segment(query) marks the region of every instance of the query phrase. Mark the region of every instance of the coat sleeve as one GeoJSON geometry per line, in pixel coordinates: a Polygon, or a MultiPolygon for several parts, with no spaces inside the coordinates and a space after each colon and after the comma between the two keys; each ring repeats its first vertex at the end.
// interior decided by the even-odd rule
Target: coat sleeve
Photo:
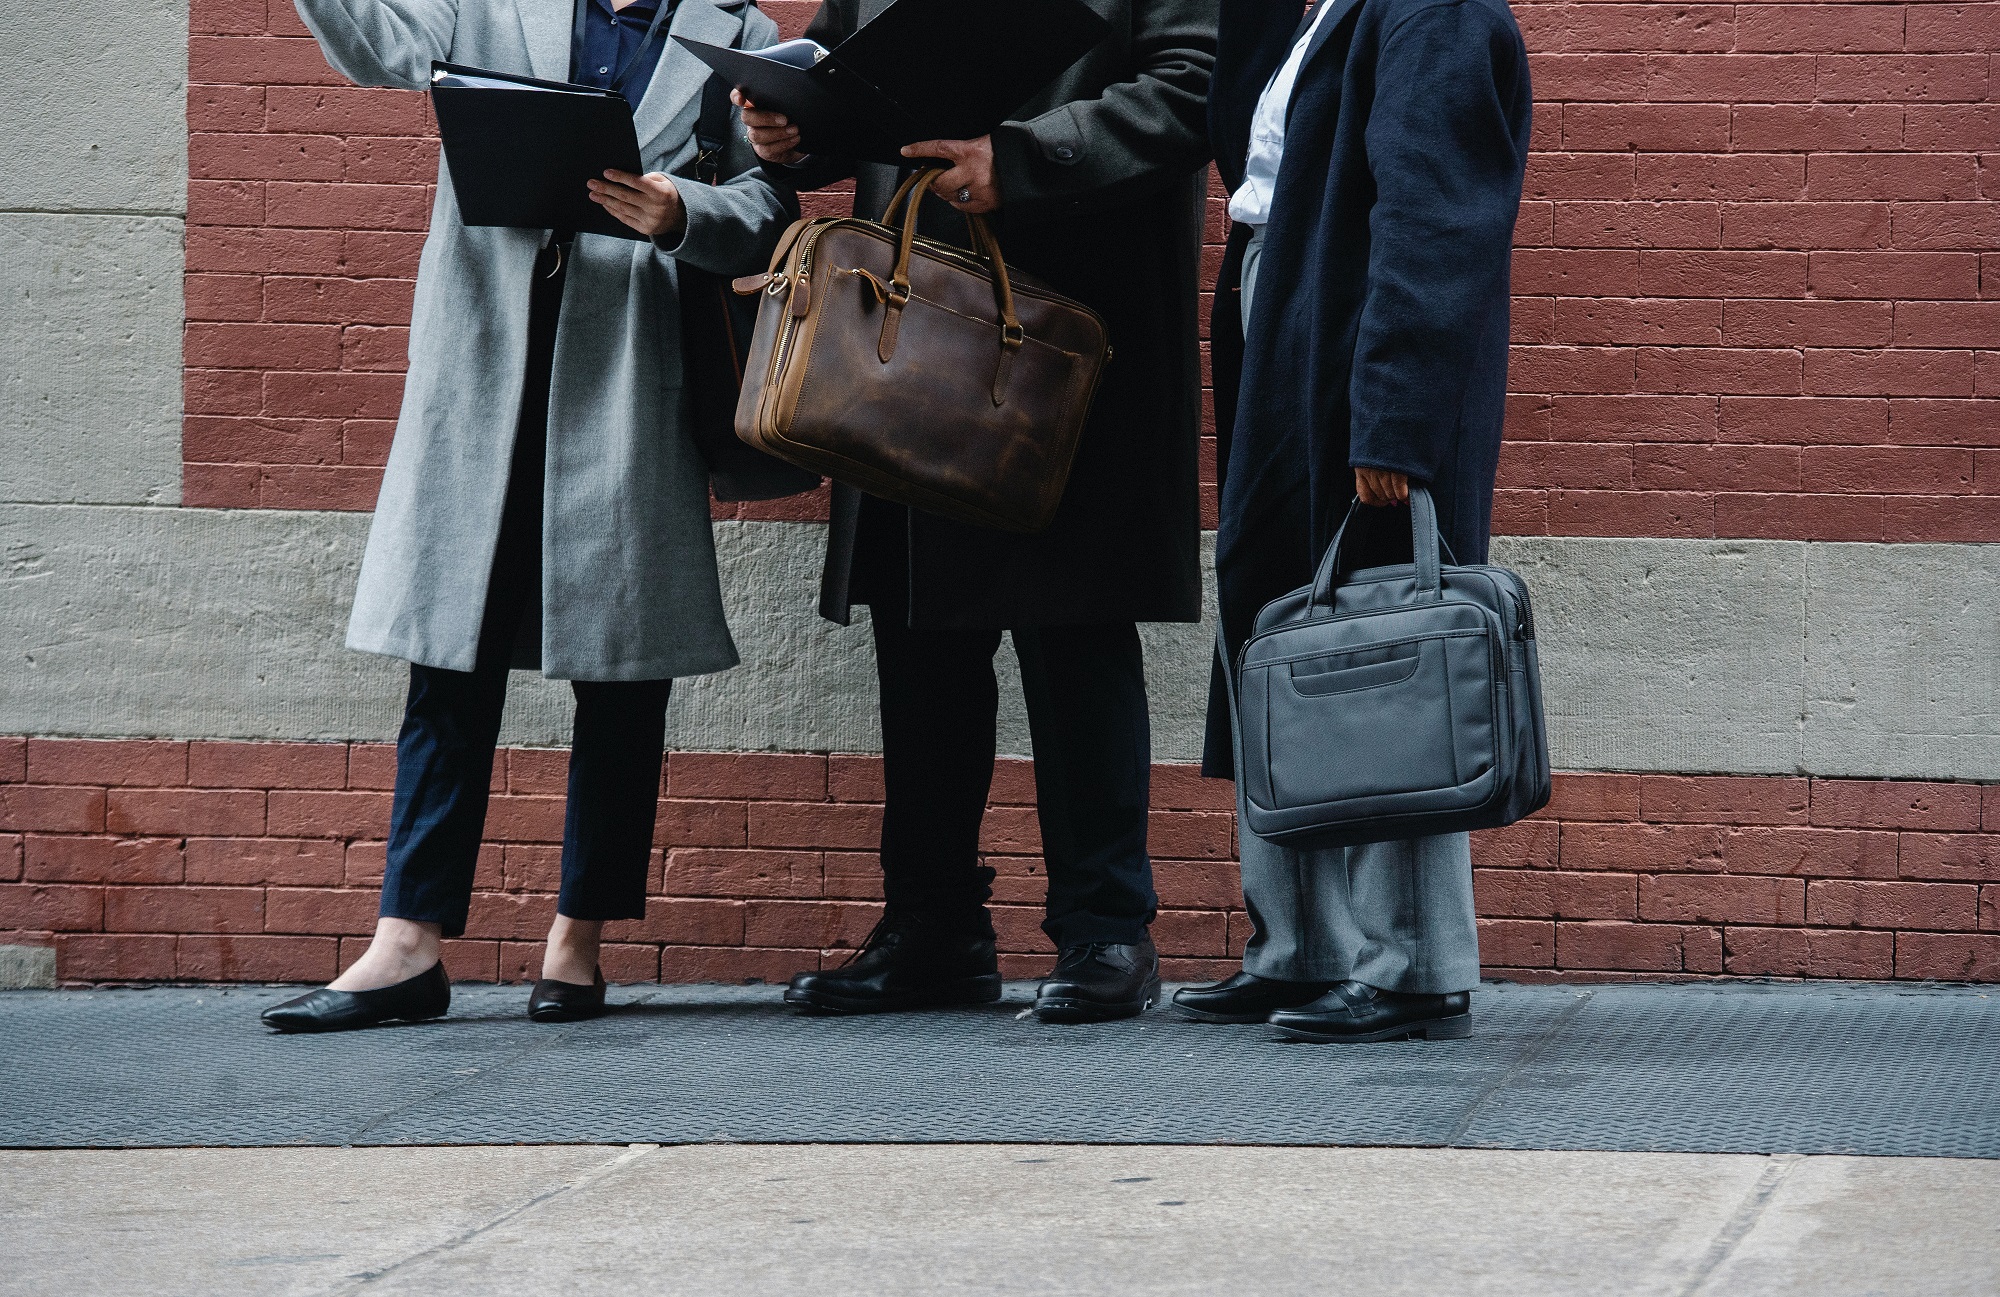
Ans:
{"type": "Polygon", "coordinates": [[[1510,256],[1525,160],[1516,104],[1526,101],[1521,45],[1516,31],[1485,6],[1460,0],[1419,10],[1392,31],[1382,47],[1365,143],[1377,195],[1371,210],[1367,289],[1358,327],[1351,387],[1350,463],[1433,480],[1452,449],[1475,348],[1507,303],[1510,256]]]}
{"type": "Polygon", "coordinates": [[[1036,221],[1118,201],[1170,179],[1184,177],[1208,160],[1207,99],[1216,46],[1216,7],[1212,0],[1133,0],[1132,78],[1107,87],[1098,97],[1064,104],[1031,120],[1004,123],[991,136],[1004,216],[1009,223],[1036,221]]]}
{"type": "MultiPolygon", "coordinates": [[[[711,185],[687,177],[674,178],[685,212],[685,226],[673,245],[659,244],[660,251],[682,262],[719,275],[732,277],[762,270],[783,230],[798,216],[797,202],[792,188],[782,182],[783,169],[755,165],[727,180],[711,185]]],[[[773,21],[753,9],[747,13],[743,48],[755,50],[776,42],[779,32],[773,21]]],[[[732,132],[741,135],[740,114],[732,113],[732,132]]]]}
{"type": "Polygon", "coordinates": [[[297,11],[318,42],[330,66],[359,85],[422,89],[428,85],[431,61],[449,59],[457,18],[458,0],[295,0],[297,11]]]}

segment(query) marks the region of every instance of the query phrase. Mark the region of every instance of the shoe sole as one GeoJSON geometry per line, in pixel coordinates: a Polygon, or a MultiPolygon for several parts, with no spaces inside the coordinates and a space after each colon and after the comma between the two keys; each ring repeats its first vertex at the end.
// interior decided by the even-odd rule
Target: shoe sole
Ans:
{"type": "Polygon", "coordinates": [[[1286,1038],[1315,1043],[1370,1043],[1417,1038],[1432,1040],[1454,1040],[1471,1038],[1472,1032],[1470,1013],[1404,1024],[1368,1033],[1355,1034],[1333,1033],[1275,1023],[1270,1024],[1286,1038]]]}
{"type": "Polygon", "coordinates": [[[448,1009],[432,1014],[413,1016],[391,1016],[334,1025],[285,1025],[261,1019],[262,1024],[277,1034],[332,1034],[340,1032],[371,1029],[376,1027],[400,1024],[415,1024],[440,1020],[449,1014],[448,1009]]]}
{"type": "Polygon", "coordinates": [[[814,1014],[848,1016],[982,1005],[997,1002],[1003,995],[1002,978],[996,973],[973,977],[956,984],[924,993],[899,997],[893,1000],[871,999],[853,999],[816,991],[787,988],[783,997],[785,1002],[814,1014]]]}
{"type": "Polygon", "coordinates": [[[608,1005],[593,1009],[581,1011],[557,1008],[546,1008],[528,1011],[527,1016],[531,1021],[548,1024],[566,1023],[590,1020],[603,1016],[608,1010],[608,1005]]]}
{"type": "Polygon", "coordinates": [[[1174,1002],[1170,1008],[1184,1020],[1199,1023],[1221,1025],[1249,1025],[1269,1022],[1270,1011],[1256,1014],[1238,1013],[1234,1014],[1198,1009],[1174,1002]]]}
{"type": "Polygon", "coordinates": [[[1161,989],[1159,979],[1153,979],[1140,999],[1115,1004],[1075,998],[1053,999],[1037,999],[1034,1008],[1035,1016],[1043,1023],[1068,1025],[1120,1020],[1141,1015],[1159,1002],[1161,989]]]}

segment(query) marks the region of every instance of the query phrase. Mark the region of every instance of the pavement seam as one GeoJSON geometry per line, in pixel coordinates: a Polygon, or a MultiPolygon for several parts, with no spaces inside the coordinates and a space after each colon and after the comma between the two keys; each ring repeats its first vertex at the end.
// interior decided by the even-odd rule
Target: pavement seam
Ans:
{"type": "Polygon", "coordinates": [[[577,1191],[658,1150],[662,1146],[648,1143],[629,1145],[609,1161],[592,1168],[573,1180],[541,1193],[477,1226],[376,1269],[349,1276],[349,1285],[332,1291],[338,1294],[360,1293],[377,1281],[427,1260],[453,1251],[493,1230],[511,1222],[549,1201],[577,1191]]]}
{"type": "Polygon", "coordinates": [[[1595,991],[1585,990],[1576,994],[1570,1004],[1532,1041],[1518,1054],[1510,1064],[1471,1101],[1452,1128],[1439,1143],[1443,1147],[1457,1147],[1486,1106],[1506,1088],[1518,1075],[1538,1061],[1559,1034],[1570,1025],[1594,996],[1595,991]]]}
{"type": "Polygon", "coordinates": [[[1678,1291],[1677,1297],[1696,1297],[1752,1229],[1795,1165],[1805,1160],[1805,1156],[1798,1154],[1771,1154],[1766,1167],[1759,1179],[1723,1224],[1687,1281],[1678,1291]]]}

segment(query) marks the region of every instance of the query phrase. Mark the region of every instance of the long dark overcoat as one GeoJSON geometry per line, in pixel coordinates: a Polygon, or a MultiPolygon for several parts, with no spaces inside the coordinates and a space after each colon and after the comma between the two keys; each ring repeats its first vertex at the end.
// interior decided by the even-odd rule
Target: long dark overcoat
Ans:
{"type": "MultiPolygon", "coordinates": [[[[856,561],[862,497],[836,486],[821,611],[845,623],[851,603],[890,589],[907,594],[909,624],[921,627],[1019,627],[1135,620],[1186,621],[1200,618],[1198,282],[1207,143],[1206,100],[1217,24],[1213,0],[1088,0],[1111,27],[1110,35],[992,135],[1003,208],[990,218],[1008,261],[1098,311],[1106,320],[1115,357],[1104,372],[1056,520],[1046,532],[1027,537],[963,525],[920,512],[870,504],[871,538],[856,561]]],[[[904,173],[895,167],[821,160],[807,168],[801,189],[856,174],[855,213],[877,219],[904,173]]],[[[830,47],[888,5],[888,0],[827,0],[807,33],[830,47]]],[[[925,234],[964,244],[964,218],[932,197],[922,213],[925,234]]]]}
{"type": "MultiPolygon", "coordinates": [[[[1526,51],[1504,0],[1321,0],[1337,7],[1320,22],[1297,81],[1246,334],[1239,322],[1240,267],[1248,229],[1233,230],[1212,321],[1222,483],[1216,570],[1225,644],[1233,654],[1263,604],[1306,583],[1354,498],[1354,466],[1397,470],[1431,486],[1445,538],[1461,564],[1485,561],[1506,391],[1511,246],[1528,146],[1531,101],[1526,51]]],[[[1255,101],[1291,48],[1305,6],[1294,0],[1223,0],[1211,124],[1220,172],[1232,189],[1241,183],[1255,101]]],[[[1408,562],[1407,512],[1365,510],[1360,562],[1408,562]]],[[[1219,678],[1211,695],[1205,772],[1226,778],[1231,771],[1226,699],[1219,678]]]]}

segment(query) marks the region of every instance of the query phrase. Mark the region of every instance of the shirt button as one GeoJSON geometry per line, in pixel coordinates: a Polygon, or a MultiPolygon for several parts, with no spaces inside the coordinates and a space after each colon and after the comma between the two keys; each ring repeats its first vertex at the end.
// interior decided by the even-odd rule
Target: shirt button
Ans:
{"type": "Polygon", "coordinates": [[[1069,146],[1061,146],[1056,151],[1057,157],[1064,160],[1068,160],[1074,158],[1074,149],[1069,146]]]}
{"type": "Polygon", "coordinates": [[[608,74],[609,70],[608,66],[602,66],[598,69],[599,75],[608,74]]]}

